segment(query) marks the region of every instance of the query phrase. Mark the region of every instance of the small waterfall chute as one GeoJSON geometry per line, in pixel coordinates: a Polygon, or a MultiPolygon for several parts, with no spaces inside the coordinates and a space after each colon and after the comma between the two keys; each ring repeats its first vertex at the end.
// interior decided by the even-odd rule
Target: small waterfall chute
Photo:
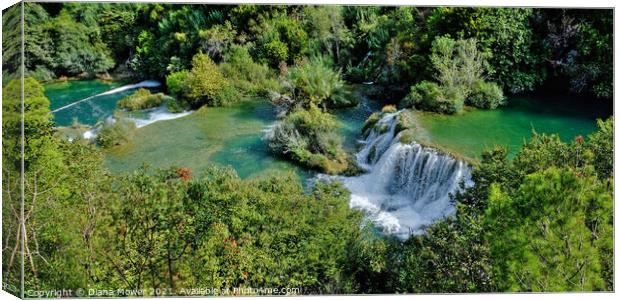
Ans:
{"type": "Polygon", "coordinates": [[[178,118],[184,117],[194,112],[192,111],[186,111],[175,113],[169,111],[164,107],[159,107],[157,108],[145,110],[146,116],[145,118],[128,118],[135,123],[137,128],[140,128],[151,124],[160,121],[177,119],[178,118]]]}
{"type": "Polygon", "coordinates": [[[152,80],[147,80],[135,84],[131,84],[120,87],[95,95],[76,101],[56,109],[52,110],[50,113],[55,113],[73,106],[83,102],[85,102],[98,97],[109,95],[121,92],[128,90],[140,88],[152,88],[157,87],[161,85],[158,81],[152,80]]]}

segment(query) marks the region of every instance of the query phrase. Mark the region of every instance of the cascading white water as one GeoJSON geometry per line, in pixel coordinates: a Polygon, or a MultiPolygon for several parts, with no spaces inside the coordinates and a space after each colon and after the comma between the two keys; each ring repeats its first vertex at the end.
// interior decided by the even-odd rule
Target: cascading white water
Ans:
{"type": "Polygon", "coordinates": [[[101,96],[114,94],[117,93],[128,90],[140,88],[152,88],[157,87],[161,85],[158,81],[152,80],[147,80],[135,84],[131,84],[116,88],[110,90],[99,94],[95,95],[73,102],[69,104],[53,110],[49,113],[54,113],[65,109],[78,104],[101,96]]]}
{"type": "Polygon", "coordinates": [[[165,107],[159,107],[150,109],[143,111],[147,114],[146,118],[128,118],[135,122],[137,129],[151,124],[160,121],[177,119],[178,118],[184,117],[191,114],[194,111],[185,111],[177,113],[173,113],[168,111],[165,107]]]}
{"type": "Polygon", "coordinates": [[[397,117],[400,112],[387,114],[378,121],[362,142],[363,147],[357,154],[358,163],[369,172],[358,177],[340,177],[344,184],[351,192],[350,207],[363,210],[371,220],[387,234],[391,234],[406,240],[410,235],[422,233],[424,227],[454,212],[455,208],[451,202],[450,195],[459,189],[459,183],[464,181],[466,186],[471,185],[470,168],[467,164],[435,150],[415,143],[407,144],[400,143],[400,136],[396,132],[397,117]]]}

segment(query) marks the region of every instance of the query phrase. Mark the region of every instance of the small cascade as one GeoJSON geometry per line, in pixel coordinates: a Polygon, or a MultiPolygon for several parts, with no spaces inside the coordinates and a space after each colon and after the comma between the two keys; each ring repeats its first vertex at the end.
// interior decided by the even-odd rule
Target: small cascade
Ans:
{"type": "Polygon", "coordinates": [[[184,117],[192,113],[194,111],[185,111],[178,113],[174,113],[170,112],[164,107],[159,107],[154,109],[150,109],[143,112],[147,113],[145,118],[131,118],[129,119],[135,122],[137,129],[151,124],[160,121],[167,120],[171,120],[179,118],[184,117]]]}
{"type": "Polygon", "coordinates": [[[128,90],[140,88],[152,88],[157,87],[161,85],[158,81],[151,80],[147,80],[135,84],[131,84],[120,87],[95,95],[76,101],[51,111],[51,113],[55,113],[83,102],[102,96],[109,95],[121,92],[128,90]]]}
{"type": "Polygon", "coordinates": [[[387,234],[392,234],[403,240],[414,234],[419,234],[423,232],[424,227],[448,215],[453,214],[455,210],[449,195],[458,191],[460,182],[464,181],[466,186],[471,186],[470,167],[465,163],[435,150],[416,143],[406,144],[400,143],[400,136],[395,132],[399,112],[384,115],[361,142],[364,147],[356,154],[359,165],[366,169],[368,173],[355,177],[343,177],[339,178],[351,192],[350,207],[363,210],[371,220],[387,234]]]}

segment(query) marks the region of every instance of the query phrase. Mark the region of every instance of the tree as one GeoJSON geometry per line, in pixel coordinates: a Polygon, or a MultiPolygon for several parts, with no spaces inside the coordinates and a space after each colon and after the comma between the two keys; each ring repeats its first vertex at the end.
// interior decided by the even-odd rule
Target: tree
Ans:
{"type": "Polygon", "coordinates": [[[22,275],[18,263],[18,251],[23,246],[25,288],[29,290],[54,289],[73,289],[86,286],[90,276],[94,276],[92,257],[87,252],[96,240],[90,238],[98,219],[95,215],[106,190],[101,164],[101,156],[94,148],[80,144],[57,140],[53,135],[49,111],[49,102],[43,93],[43,87],[33,78],[24,78],[24,152],[20,152],[21,94],[20,80],[11,81],[3,90],[3,198],[4,202],[3,209],[3,253],[4,279],[12,282],[22,275]],[[22,184],[20,178],[22,171],[24,176],[23,189],[23,198],[20,197],[22,184]],[[24,207],[24,215],[18,213],[21,200],[24,207]],[[25,164],[22,170],[19,163],[23,154],[25,164]],[[59,219],[57,211],[63,211],[63,217],[59,219]]]}
{"type": "Polygon", "coordinates": [[[222,91],[226,91],[230,84],[221,72],[217,65],[211,59],[208,55],[200,53],[195,55],[192,61],[192,69],[189,71],[181,71],[172,73],[167,76],[167,83],[168,87],[173,94],[186,100],[192,107],[199,107],[205,104],[214,106],[225,105],[237,99],[231,98],[222,98],[222,91]]]}
{"type": "Polygon", "coordinates": [[[337,65],[344,66],[344,59],[348,57],[348,51],[351,46],[353,39],[349,30],[345,25],[343,19],[341,6],[305,6],[303,12],[304,16],[303,23],[310,38],[309,43],[311,48],[315,55],[328,55],[333,57],[337,65]]]}
{"type": "Polygon", "coordinates": [[[446,36],[436,38],[433,42],[430,60],[436,73],[435,78],[439,84],[423,81],[411,87],[409,95],[401,102],[407,107],[415,106],[420,109],[446,113],[455,113],[460,111],[465,103],[482,108],[494,108],[505,103],[505,99],[501,90],[496,84],[483,81],[484,68],[486,64],[485,56],[477,50],[477,44],[475,39],[464,40],[460,39],[456,41],[446,36]]]}
{"type": "Polygon", "coordinates": [[[288,80],[293,89],[293,97],[305,107],[336,107],[351,104],[346,98],[347,94],[345,90],[344,83],[340,77],[340,73],[333,70],[327,62],[326,58],[321,57],[317,57],[290,69],[287,75],[288,80]]]}
{"type": "Polygon", "coordinates": [[[55,57],[54,66],[56,71],[61,74],[72,75],[79,75],[82,73],[86,73],[91,76],[98,73],[102,73],[112,68],[115,64],[110,52],[106,45],[99,40],[98,36],[92,33],[93,29],[88,27],[84,24],[75,21],[73,16],[67,11],[63,10],[54,20],[52,32],[55,43],[55,57]]]}
{"type": "Polygon", "coordinates": [[[612,68],[611,58],[608,54],[612,49],[612,37],[611,30],[613,17],[610,11],[602,10],[578,10],[580,11],[563,10],[536,10],[536,17],[535,28],[538,28],[537,39],[540,44],[540,52],[547,63],[547,67],[554,76],[555,84],[561,83],[561,87],[575,93],[588,93],[600,98],[610,98],[612,94],[612,82],[611,78],[612,68]]]}
{"type": "Polygon", "coordinates": [[[533,9],[509,8],[435,8],[427,20],[431,36],[438,36],[446,34],[463,39],[475,38],[479,44],[481,52],[489,55],[487,71],[490,79],[497,82],[505,90],[516,93],[534,90],[545,78],[545,74],[540,67],[542,58],[534,53],[533,45],[534,41],[532,28],[529,23],[533,15],[533,9]]]}
{"type": "Polygon", "coordinates": [[[608,289],[604,265],[611,256],[608,252],[612,247],[612,227],[611,208],[612,204],[611,185],[597,180],[596,177],[580,174],[575,171],[553,167],[545,170],[528,175],[514,194],[506,194],[497,186],[492,187],[485,219],[495,265],[494,269],[501,288],[510,291],[588,291],[608,289]]]}

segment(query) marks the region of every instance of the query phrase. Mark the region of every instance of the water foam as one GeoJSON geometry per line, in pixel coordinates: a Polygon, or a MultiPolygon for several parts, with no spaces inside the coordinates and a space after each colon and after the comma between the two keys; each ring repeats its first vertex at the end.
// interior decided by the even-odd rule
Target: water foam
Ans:
{"type": "Polygon", "coordinates": [[[148,118],[128,118],[135,123],[137,128],[140,128],[154,123],[160,121],[167,120],[171,120],[183,117],[190,115],[194,111],[185,111],[178,113],[174,113],[170,112],[164,107],[161,107],[153,109],[147,110],[146,111],[148,118]]]}
{"type": "Polygon", "coordinates": [[[351,192],[350,207],[364,211],[369,219],[386,234],[390,234],[402,239],[407,239],[410,235],[423,233],[424,227],[448,215],[453,214],[455,209],[449,195],[459,190],[459,183],[464,181],[466,186],[472,185],[469,166],[465,163],[435,150],[416,143],[406,144],[400,143],[400,135],[395,131],[399,112],[384,115],[376,124],[361,143],[363,147],[357,154],[358,164],[367,170],[367,173],[356,177],[338,177],[351,192]]]}

